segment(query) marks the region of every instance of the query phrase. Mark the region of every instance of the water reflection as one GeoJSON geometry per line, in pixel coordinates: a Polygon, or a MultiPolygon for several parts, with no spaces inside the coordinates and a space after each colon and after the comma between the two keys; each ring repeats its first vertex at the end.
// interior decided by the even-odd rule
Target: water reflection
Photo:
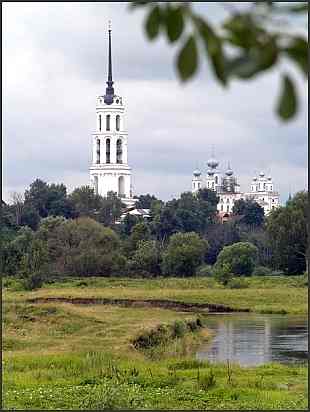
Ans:
{"type": "Polygon", "coordinates": [[[306,362],[308,353],[307,351],[308,343],[308,328],[306,316],[280,315],[229,314],[231,315],[209,315],[207,321],[207,327],[214,331],[214,337],[211,343],[200,347],[196,355],[197,359],[207,359],[213,362],[224,362],[228,359],[232,362],[236,362],[244,366],[257,365],[275,361],[283,363],[298,362],[306,362]]]}

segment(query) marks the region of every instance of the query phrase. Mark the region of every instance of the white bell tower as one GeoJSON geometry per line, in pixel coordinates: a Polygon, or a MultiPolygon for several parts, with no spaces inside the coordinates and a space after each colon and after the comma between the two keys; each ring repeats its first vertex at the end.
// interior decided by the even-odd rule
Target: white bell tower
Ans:
{"type": "Polygon", "coordinates": [[[131,191],[131,169],[128,165],[127,160],[127,142],[128,134],[126,130],[124,118],[125,108],[122,101],[122,97],[118,96],[114,93],[112,74],[111,41],[111,29],[109,26],[109,51],[108,78],[106,91],[105,95],[98,96],[96,102],[96,126],[95,131],[92,135],[92,163],[90,167],[90,178],[91,186],[100,196],[107,196],[108,192],[113,191],[121,198],[123,203],[127,206],[132,206],[137,199],[133,199],[131,191]]]}

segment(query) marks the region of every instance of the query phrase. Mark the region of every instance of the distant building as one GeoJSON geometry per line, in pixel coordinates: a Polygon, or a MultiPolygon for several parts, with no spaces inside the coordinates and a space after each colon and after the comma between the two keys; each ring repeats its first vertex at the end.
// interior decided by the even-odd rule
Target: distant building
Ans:
{"type": "Polygon", "coordinates": [[[108,77],[106,93],[97,97],[96,112],[96,127],[92,137],[92,163],[90,167],[90,182],[96,193],[102,196],[107,196],[107,193],[111,191],[115,192],[126,206],[130,206],[134,204],[136,200],[132,197],[131,182],[131,169],[128,164],[127,155],[127,133],[124,120],[125,108],[122,101],[122,97],[115,94],[113,86],[112,73],[111,40],[111,29],[109,29],[109,48],[108,71],[108,77]]]}
{"type": "Polygon", "coordinates": [[[192,192],[197,193],[200,189],[205,188],[215,191],[219,198],[217,209],[220,217],[222,221],[227,220],[227,217],[232,214],[234,204],[237,200],[244,199],[251,199],[257,202],[264,210],[265,216],[273,209],[279,206],[279,193],[274,191],[273,182],[271,177],[266,178],[263,172],[259,173],[259,177],[254,177],[251,186],[251,190],[248,192],[241,192],[240,186],[234,173],[229,164],[227,170],[223,173],[218,169],[219,163],[213,156],[207,162],[208,169],[206,175],[205,180],[203,180],[201,171],[197,169],[193,172],[192,185],[192,192]]]}

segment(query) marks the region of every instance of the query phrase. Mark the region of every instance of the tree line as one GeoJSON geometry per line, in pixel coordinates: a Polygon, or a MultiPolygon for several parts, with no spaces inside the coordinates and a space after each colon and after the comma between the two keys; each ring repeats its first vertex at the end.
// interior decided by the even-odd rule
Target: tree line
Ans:
{"type": "Polygon", "coordinates": [[[246,276],[256,273],[261,275],[282,272],[287,275],[302,274],[306,269],[307,255],[309,251],[307,247],[307,196],[305,192],[299,192],[283,206],[274,210],[266,218],[262,208],[254,201],[244,200],[236,201],[231,219],[223,224],[219,221],[216,208],[219,199],[214,191],[203,189],[196,194],[185,192],[178,198],[165,202],[149,194],[138,196],[137,207],[150,209],[150,216],[148,220],[128,214],[120,220],[125,207],[115,193],[111,192],[105,197],[98,196],[89,186],[79,187],[69,194],[64,184],[49,184],[37,178],[22,195],[14,193],[11,204],[1,204],[0,229],[0,270],[3,275],[23,278],[30,286],[45,279],[66,276],[174,276],[213,275],[226,284],[233,275],[246,276]]]}

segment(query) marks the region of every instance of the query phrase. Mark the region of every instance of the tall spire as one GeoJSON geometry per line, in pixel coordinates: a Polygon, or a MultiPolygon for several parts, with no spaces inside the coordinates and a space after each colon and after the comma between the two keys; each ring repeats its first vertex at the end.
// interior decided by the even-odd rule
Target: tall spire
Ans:
{"type": "Polygon", "coordinates": [[[108,30],[109,36],[109,51],[108,70],[108,81],[106,82],[108,87],[106,89],[106,93],[104,97],[104,102],[109,105],[113,103],[114,90],[113,86],[112,73],[112,64],[111,45],[111,23],[109,20],[109,26],[108,30]]]}

